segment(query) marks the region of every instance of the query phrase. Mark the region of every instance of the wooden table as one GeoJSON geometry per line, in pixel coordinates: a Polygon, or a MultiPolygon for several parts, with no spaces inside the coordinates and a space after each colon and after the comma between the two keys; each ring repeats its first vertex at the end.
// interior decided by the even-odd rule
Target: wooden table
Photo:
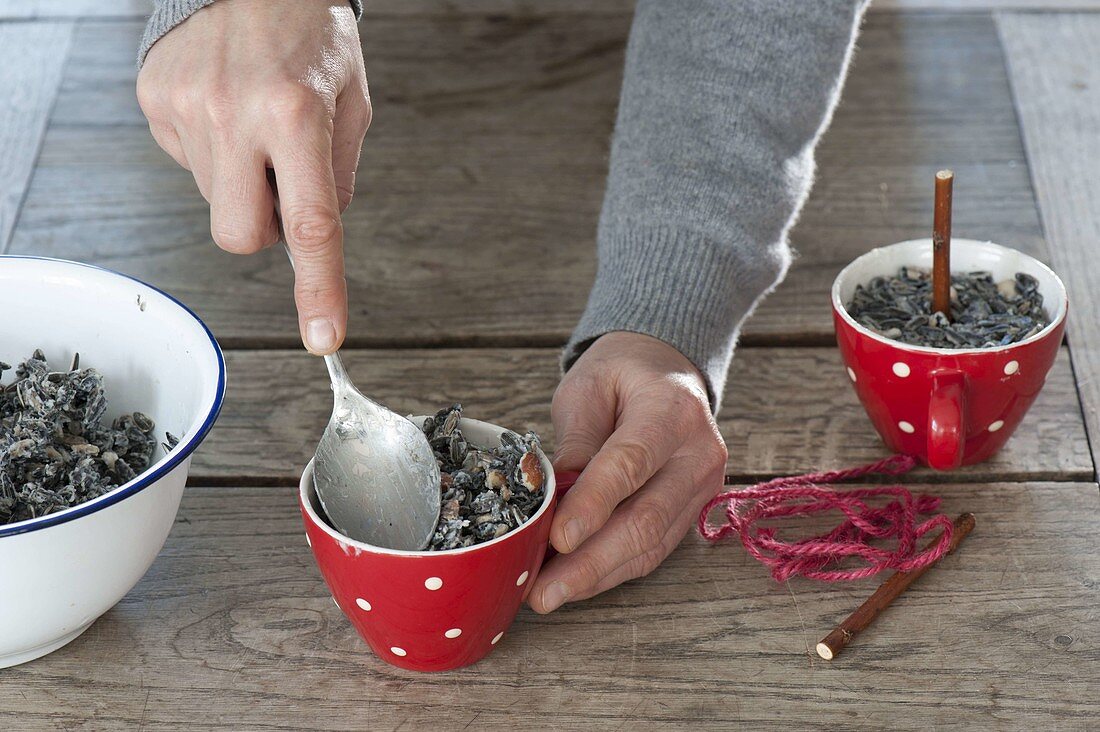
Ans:
{"type": "MultiPolygon", "coordinates": [[[[329,401],[321,367],[299,348],[287,266],[279,251],[242,259],[219,252],[209,241],[207,209],[189,177],[154,146],[134,98],[134,55],[146,6],[138,0],[6,0],[0,11],[0,247],[0,251],[52,255],[99,263],[146,279],[192,304],[226,346],[231,386],[222,419],[197,456],[178,520],[158,561],[134,590],[75,642],[46,658],[0,673],[0,729],[451,729],[743,729],[1096,729],[1100,715],[1100,500],[1095,472],[1100,449],[1100,331],[1094,259],[1100,234],[1100,69],[1100,2],[891,0],[870,11],[842,104],[818,152],[819,179],[792,240],[801,254],[787,281],[749,322],[719,422],[730,446],[730,471],[743,480],[856,464],[886,455],[850,390],[831,340],[826,291],[839,267],[873,245],[928,235],[932,172],[949,164],[957,172],[955,233],[1014,246],[1050,262],[1068,280],[1073,306],[1067,345],[1024,426],[995,460],[947,475],[921,471],[911,477],[944,497],[947,512],[974,511],[979,525],[963,549],[918,583],[837,661],[820,661],[812,646],[876,584],[777,583],[737,545],[709,547],[693,534],[653,575],[544,617],[524,610],[491,659],[469,669],[431,676],[398,671],[373,657],[333,605],[305,544],[292,489],[326,419],[329,401]]],[[[425,412],[460,396],[471,413],[552,437],[547,415],[560,349],[579,314],[594,273],[593,241],[631,7],[629,0],[472,0],[377,2],[363,30],[376,113],[364,156],[361,190],[346,219],[352,322],[347,362],[364,390],[407,412],[425,412]],[[482,284],[495,269],[508,273],[494,288],[482,284]]]]}

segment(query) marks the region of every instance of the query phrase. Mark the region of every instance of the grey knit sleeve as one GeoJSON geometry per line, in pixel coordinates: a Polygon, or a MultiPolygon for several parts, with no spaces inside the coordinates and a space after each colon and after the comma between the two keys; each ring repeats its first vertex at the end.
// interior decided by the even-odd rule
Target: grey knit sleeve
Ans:
{"type": "MultiPolygon", "coordinates": [[[[154,0],[154,9],[148,21],[139,47],[137,63],[138,67],[142,65],[149,50],[154,43],[194,13],[204,7],[212,4],[217,0],[154,0]]],[[[362,17],[363,10],[363,0],[349,0],[357,19],[362,17]]]]}
{"type": "Polygon", "coordinates": [[[621,330],[649,334],[679,349],[707,378],[713,409],[718,408],[741,322],[784,276],[792,257],[786,239],[812,184],[815,146],[837,102],[866,0],[639,0],[630,37],[606,193],[598,230],[598,271],[586,309],[563,354],[562,367],[568,369],[590,343],[604,333],[621,330]]]}

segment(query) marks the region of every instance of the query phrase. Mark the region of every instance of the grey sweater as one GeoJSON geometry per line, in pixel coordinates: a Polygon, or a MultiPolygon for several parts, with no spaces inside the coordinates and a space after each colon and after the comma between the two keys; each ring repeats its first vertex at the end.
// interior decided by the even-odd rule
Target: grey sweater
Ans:
{"type": "MultiPolygon", "coordinates": [[[[598,271],[585,311],[562,355],[566,370],[597,337],[614,330],[649,334],[677,348],[700,369],[707,381],[713,409],[718,408],[740,326],[763,297],[783,278],[792,259],[787,236],[812,185],[815,147],[836,105],[862,14],[869,0],[639,0],[629,42],[606,194],[598,230],[598,271]]],[[[141,60],[151,45],[191,13],[215,0],[158,0],[138,54],[141,60]]],[[[351,2],[361,14],[362,2],[351,2]]]]}

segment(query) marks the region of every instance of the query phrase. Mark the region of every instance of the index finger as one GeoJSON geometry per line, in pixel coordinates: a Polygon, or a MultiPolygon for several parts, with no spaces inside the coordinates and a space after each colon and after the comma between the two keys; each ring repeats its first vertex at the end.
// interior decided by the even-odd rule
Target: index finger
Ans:
{"type": "Polygon", "coordinates": [[[278,184],[280,209],[285,237],[295,263],[295,295],[301,335],[308,350],[318,355],[333,353],[344,340],[347,320],[347,302],[343,254],[343,234],[332,164],[332,121],[326,117],[319,117],[295,123],[291,132],[270,154],[278,184]]]}

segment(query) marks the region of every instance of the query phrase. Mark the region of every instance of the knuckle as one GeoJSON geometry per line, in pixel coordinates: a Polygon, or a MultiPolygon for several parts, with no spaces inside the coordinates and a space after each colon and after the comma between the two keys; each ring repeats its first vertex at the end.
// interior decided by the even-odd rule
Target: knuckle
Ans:
{"type": "Polygon", "coordinates": [[[712,467],[720,467],[724,468],[728,460],[729,455],[727,446],[721,439],[716,437],[712,441],[708,450],[708,458],[712,467]]]}
{"type": "Polygon", "coordinates": [[[361,125],[362,133],[364,134],[368,131],[373,120],[373,109],[369,99],[365,99],[365,107],[361,121],[361,125]]]}
{"type": "Polygon", "coordinates": [[[571,405],[580,402],[587,402],[600,397],[602,390],[599,381],[582,370],[573,369],[567,372],[557,387],[554,398],[553,411],[555,404],[559,410],[566,404],[571,405]]]}
{"type": "Polygon", "coordinates": [[[683,406],[683,412],[694,422],[710,422],[713,418],[710,407],[705,397],[694,393],[689,393],[683,397],[685,403],[683,406]]]}
{"type": "Polygon", "coordinates": [[[701,396],[687,387],[677,386],[668,400],[670,410],[673,414],[676,424],[682,428],[694,427],[711,419],[710,407],[701,396]]]}
{"type": "Polygon", "coordinates": [[[364,91],[359,91],[350,94],[347,100],[351,117],[356,125],[358,130],[365,134],[371,124],[373,116],[372,106],[368,94],[364,91]]]}
{"type": "Polygon", "coordinates": [[[295,296],[300,309],[310,310],[316,306],[329,309],[335,306],[345,297],[346,289],[346,282],[342,276],[333,278],[297,278],[295,284],[295,296]]]}
{"type": "Polygon", "coordinates": [[[603,576],[604,572],[599,562],[590,554],[572,556],[575,557],[574,576],[576,580],[570,583],[574,589],[575,595],[597,585],[603,576]]]}
{"type": "Polygon", "coordinates": [[[624,441],[617,446],[612,466],[617,482],[630,489],[639,488],[644,476],[652,474],[656,469],[656,460],[651,441],[643,437],[624,441]]]}
{"type": "Polygon", "coordinates": [[[235,133],[237,127],[238,115],[237,105],[231,98],[223,94],[211,94],[206,99],[203,106],[203,111],[208,127],[212,132],[222,135],[230,135],[235,133]]]}
{"type": "Polygon", "coordinates": [[[319,95],[313,90],[300,84],[288,84],[277,89],[271,94],[268,110],[271,114],[273,119],[293,124],[315,119],[326,114],[326,107],[319,95]]]}
{"type": "Polygon", "coordinates": [[[328,210],[313,210],[298,212],[288,212],[288,218],[291,222],[289,233],[298,253],[308,256],[323,252],[339,238],[342,232],[342,228],[339,216],[328,210]]]}
{"type": "Polygon", "coordinates": [[[661,565],[668,554],[663,545],[659,545],[651,549],[643,554],[640,558],[639,576],[647,576],[657,569],[661,565]]]}
{"type": "Polygon", "coordinates": [[[336,190],[337,192],[337,198],[341,211],[344,211],[350,204],[354,197],[354,185],[341,184],[337,184],[336,190]]]}
{"type": "Polygon", "coordinates": [[[158,86],[149,81],[147,76],[139,75],[136,86],[136,94],[139,105],[145,115],[150,121],[163,119],[164,115],[164,105],[161,90],[158,86]]]}
{"type": "Polygon", "coordinates": [[[264,248],[265,244],[260,232],[256,229],[215,225],[212,229],[212,237],[219,248],[232,253],[243,254],[250,254],[258,252],[264,248]]]}
{"type": "Polygon", "coordinates": [[[648,501],[637,504],[627,524],[630,545],[635,554],[643,554],[658,546],[669,525],[669,517],[663,506],[654,501],[648,501]]]}
{"type": "Polygon", "coordinates": [[[584,435],[572,432],[560,439],[555,454],[556,459],[568,459],[585,463],[589,462],[594,456],[597,449],[592,440],[584,435]]]}
{"type": "Polygon", "coordinates": [[[192,117],[195,111],[199,106],[201,95],[198,89],[193,84],[176,84],[168,93],[168,105],[172,112],[184,119],[192,117]]]}

